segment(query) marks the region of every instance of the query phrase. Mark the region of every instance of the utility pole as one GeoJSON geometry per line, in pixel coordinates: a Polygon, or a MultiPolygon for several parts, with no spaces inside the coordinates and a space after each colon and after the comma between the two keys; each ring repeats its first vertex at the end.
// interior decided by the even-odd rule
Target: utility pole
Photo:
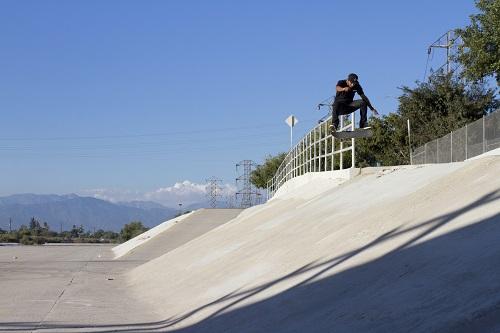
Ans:
{"type": "Polygon", "coordinates": [[[220,179],[215,178],[214,176],[206,180],[207,181],[206,190],[207,188],[206,194],[208,198],[211,208],[216,208],[217,204],[217,198],[220,194],[222,188],[218,185],[223,181],[220,179]]]}
{"type": "Polygon", "coordinates": [[[9,218],[9,233],[13,232],[12,231],[12,218],[9,218]]]}
{"type": "Polygon", "coordinates": [[[237,185],[239,181],[242,185],[236,194],[236,199],[240,194],[241,198],[241,202],[240,207],[243,208],[247,208],[251,207],[255,203],[260,201],[259,199],[261,194],[255,190],[251,184],[250,180],[250,176],[252,171],[252,167],[255,167],[256,165],[253,161],[249,160],[244,160],[235,165],[238,172],[238,167],[243,167],[243,175],[241,175],[236,179],[237,185]],[[252,197],[256,197],[254,201],[252,201],[252,197]]]}

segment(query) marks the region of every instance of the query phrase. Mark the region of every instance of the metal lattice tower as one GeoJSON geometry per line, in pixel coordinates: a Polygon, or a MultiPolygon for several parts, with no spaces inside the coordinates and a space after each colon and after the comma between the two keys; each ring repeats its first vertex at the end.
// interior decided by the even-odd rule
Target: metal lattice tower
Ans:
{"type": "Polygon", "coordinates": [[[220,196],[221,188],[219,185],[222,181],[221,179],[218,179],[214,176],[205,180],[207,181],[206,190],[206,194],[208,198],[210,205],[211,208],[216,208],[217,204],[217,197],[220,196]]]}
{"type": "Polygon", "coordinates": [[[227,194],[225,197],[226,204],[226,208],[235,208],[235,195],[231,194],[227,194]]]}
{"type": "Polygon", "coordinates": [[[255,204],[260,203],[260,193],[255,190],[250,181],[250,175],[252,171],[252,167],[255,167],[256,165],[253,161],[249,160],[244,160],[235,165],[238,172],[238,167],[243,167],[243,175],[240,175],[236,180],[237,186],[240,182],[241,186],[236,194],[237,200],[240,195],[241,199],[240,208],[248,208],[255,204]]]}
{"type": "Polygon", "coordinates": [[[461,39],[452,29],[442,35],[434,42],[429,46],[427,51],[428,55],[426,67],[424,77],[424,81],[426,76],[430,58],[433,49],[446,49],[446,59],[445,63],[438,68],[438,71],[443,68],[445,69],[445,73],[447,74],[451,73],[452,69],[452,65],[453,59],[458,51],[458,47],[463,43],[461,39]]]}

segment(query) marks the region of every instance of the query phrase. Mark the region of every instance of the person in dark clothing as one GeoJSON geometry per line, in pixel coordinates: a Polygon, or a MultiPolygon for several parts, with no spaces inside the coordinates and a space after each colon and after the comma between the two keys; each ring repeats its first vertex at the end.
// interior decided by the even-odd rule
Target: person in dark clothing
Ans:
{"type": "Polygon", "coordinates": [[[367,108],[369,107],[376,117],[378,116],[378,112],[371,104],[358,81],[358,76],[353,73],[348,75],[347,80],[339,80],[336,86],[336,94],[334,102],[332,106],[332,120],[331,131],[334,132],[339,128],[339,115],[346,115],[354,112],[359,109],[361,116],[359,124],[360,128],[367,128],[367,108]],[[356,92],[361,98],[361,100],[353,100],[356,92]]]}

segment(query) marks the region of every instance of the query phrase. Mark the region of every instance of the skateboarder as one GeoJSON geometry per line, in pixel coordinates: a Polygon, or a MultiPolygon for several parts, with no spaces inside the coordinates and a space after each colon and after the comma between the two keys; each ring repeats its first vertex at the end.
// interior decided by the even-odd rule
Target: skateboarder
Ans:
{"type": "Polygon", "coordinates": [[[353,73],[348,75],[347,80],[339,80],[336,86],[336,94],[334,102],[332,106],[332,124],[330,127],[333,134],[339,127],[339,115],[345,115],[354,112],[358,109],[360,109],[361,119],[360,117],[359,128],[367,128],[367,106],[378,117],[378,113],[364,93],[362,88],[358,81],[358,76],[353,73]],[[361,98],[361,100],[353,100],[355,93],[357,93],[361,98]]]}

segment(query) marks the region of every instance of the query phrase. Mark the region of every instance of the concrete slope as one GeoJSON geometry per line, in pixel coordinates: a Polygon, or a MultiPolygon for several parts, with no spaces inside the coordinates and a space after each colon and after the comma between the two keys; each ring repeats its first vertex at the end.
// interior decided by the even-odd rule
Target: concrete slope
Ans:
{"type": "Polygon", "coordinates": [[[178,223],[191,216],[195,212],[190,212],[166,221],[133,238],[127,241],[112,248],[112,250],[115,256],[115,259],[119,258],[126,254],[130,251],[139,246],[147,242],[157,235],[165,231],[170,228],[174,225],[178,223]]]}
{"type": "Polygon", "coordinates": [[[420,332],[439,331],[443,332],[492,331],[500,329],[500,209],[500,157],[494,156],[470,162],[412,167],[363,169],[360,175],[344,183],[332,181],[330,186],[323,186],[326,180],[311,181],[260,206],[246,210],[232,221],[131,271],[128,275],[129,284],[136,297],[152,305],[163,314],[162,328],[169,331],[190,332],[420,332]]]}
{"type": "MultiPolygon", "coordinates": [[[[183,219],[170,223],[170,227],[150,237],[147,242],[144,242],[136,246],[120,257],[123,260],[150,260],[160,256],[214,229],[231,220],[241,213],[242,209],[199,209],[183,219]]],[[[138,235],[139,238],[143,235],[138,235]]]]}

